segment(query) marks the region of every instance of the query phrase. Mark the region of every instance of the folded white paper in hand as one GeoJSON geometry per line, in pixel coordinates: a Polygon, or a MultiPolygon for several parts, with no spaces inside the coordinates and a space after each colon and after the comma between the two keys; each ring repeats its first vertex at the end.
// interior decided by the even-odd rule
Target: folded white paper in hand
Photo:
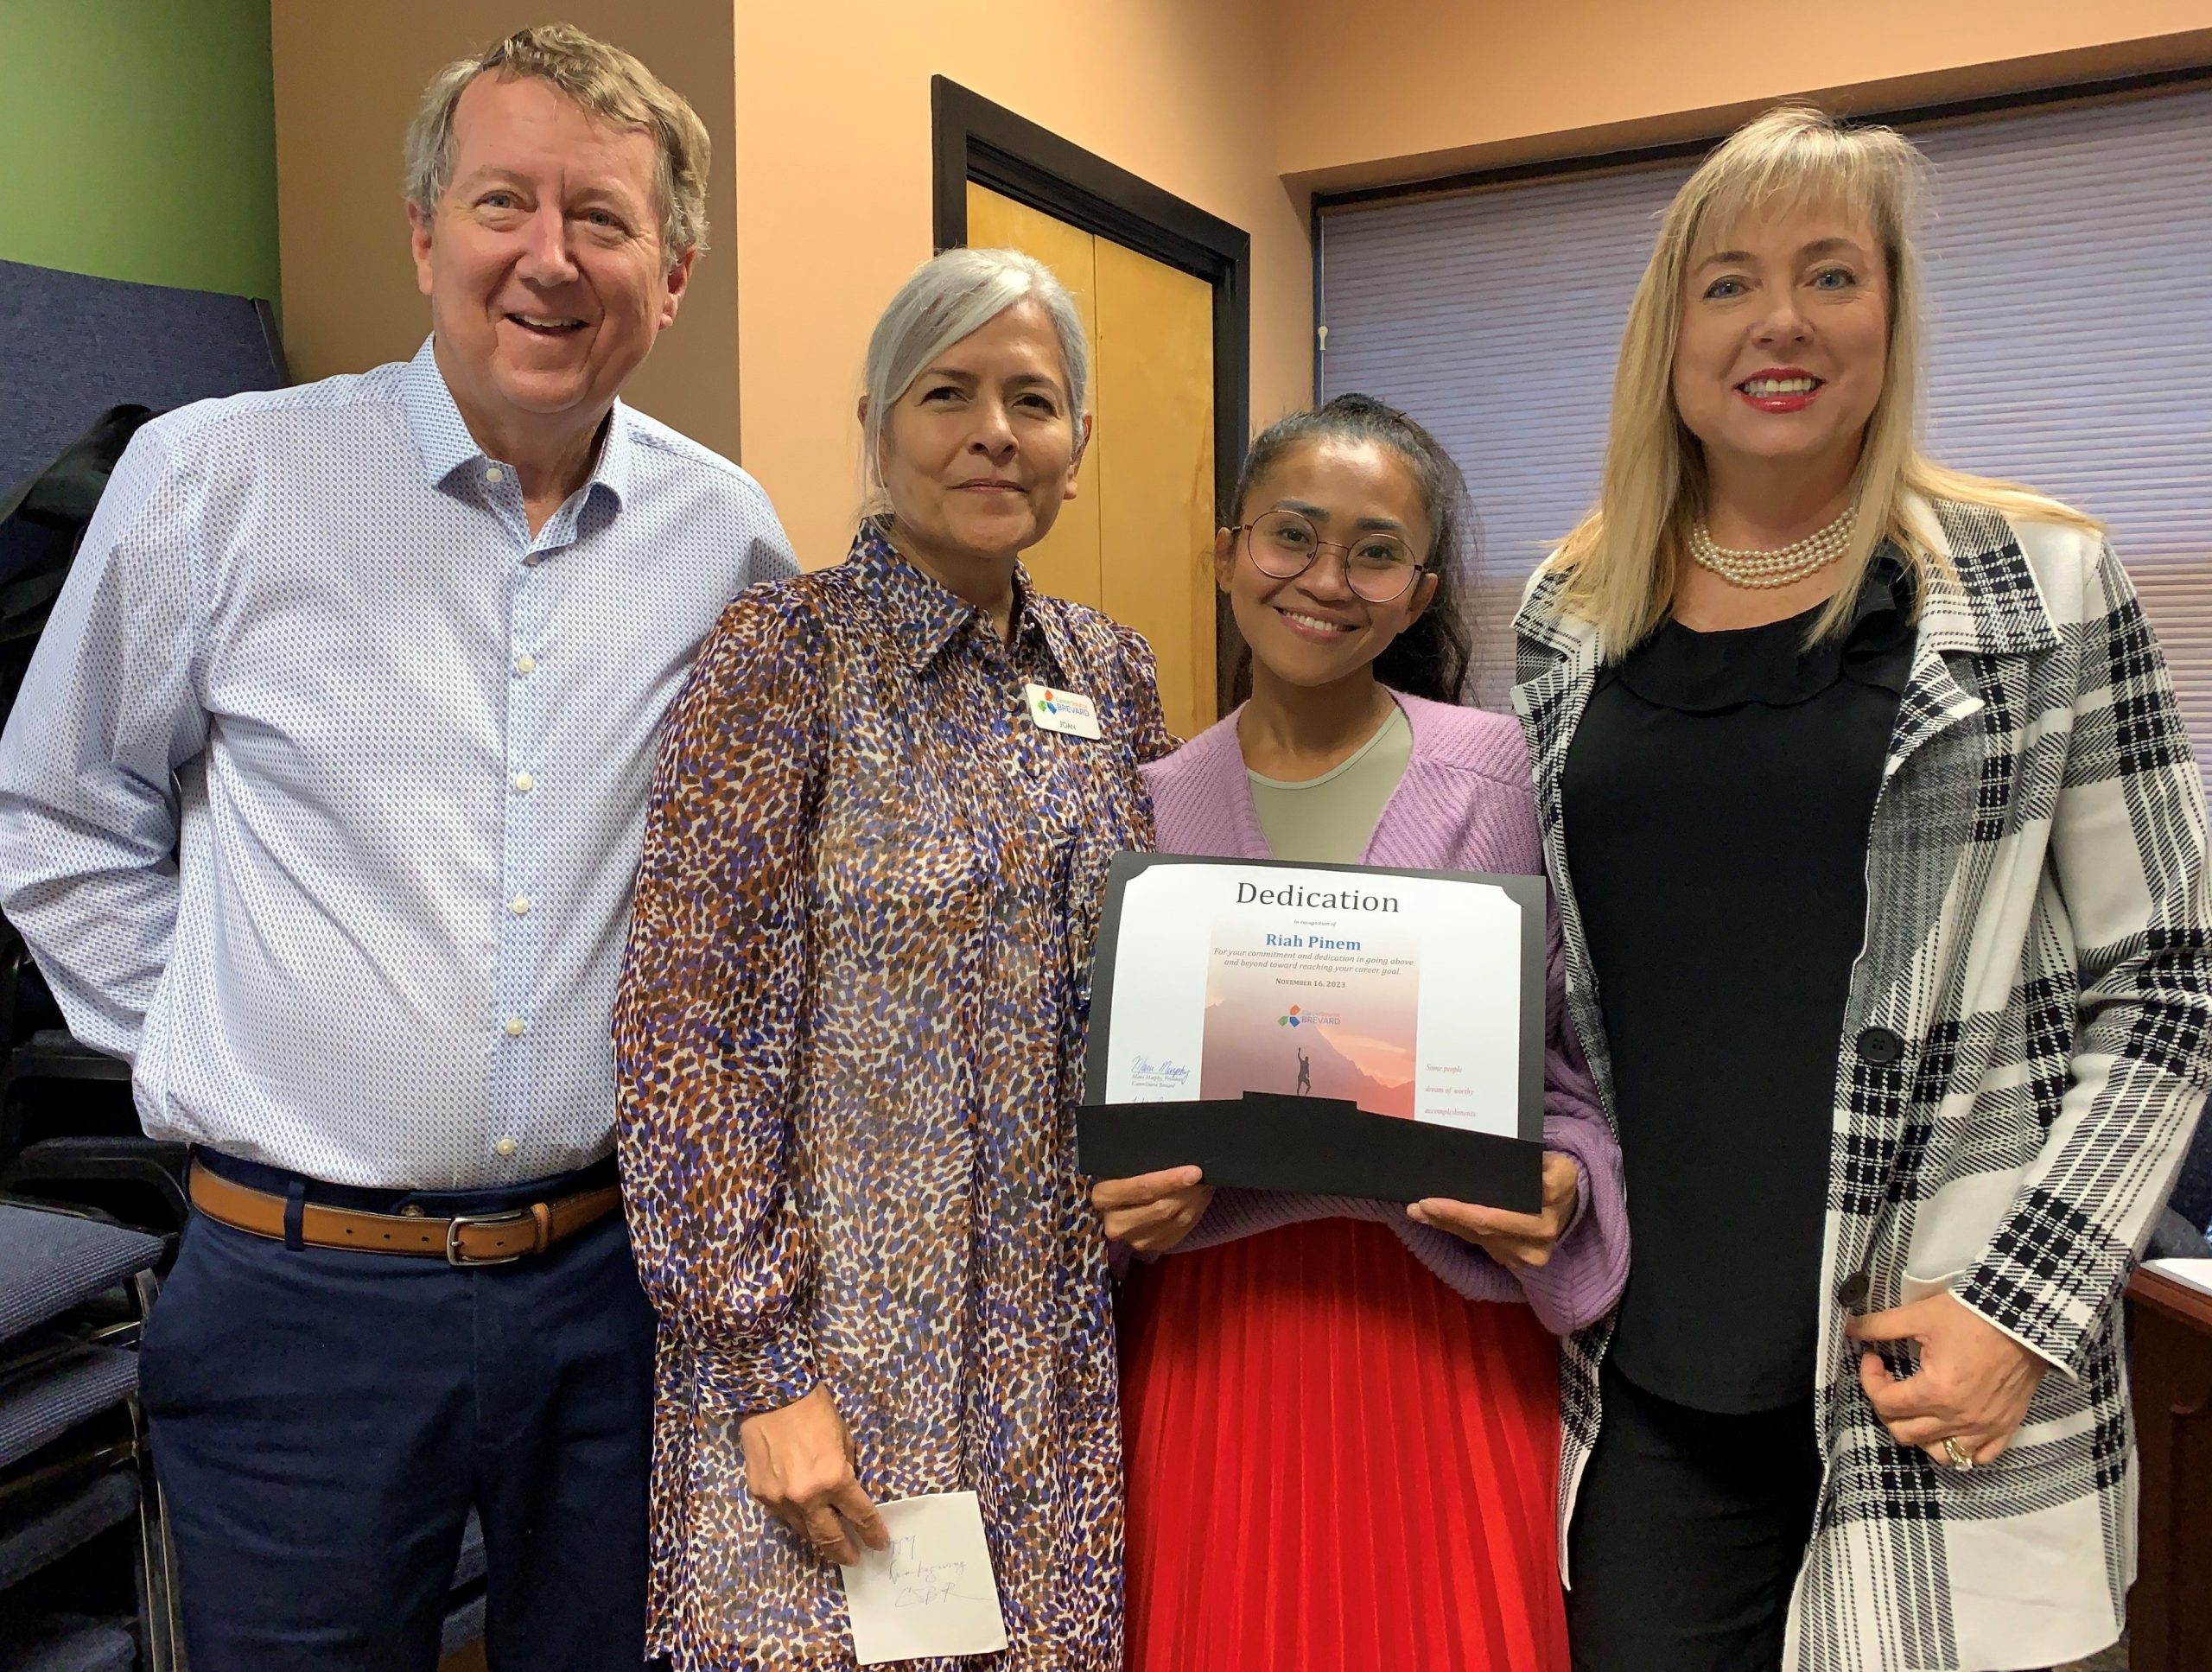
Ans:
{"type": "Polygon", "coordinates": [[[915,1497],[877,1506],[891,1540],[884,1551],[864,1550],[861,1563],[842,1567],[856,1662],[862,1667],[915,1658],[977,1655],[1001,1650],[1008,1646],[978,1500],[972,1491],[915,1497]]]}

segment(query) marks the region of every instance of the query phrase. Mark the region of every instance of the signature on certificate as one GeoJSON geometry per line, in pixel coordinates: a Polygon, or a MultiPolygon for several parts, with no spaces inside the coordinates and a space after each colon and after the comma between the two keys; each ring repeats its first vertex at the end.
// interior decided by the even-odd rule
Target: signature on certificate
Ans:
{"type": "Polygon", "coordinates": [[[1156,1062],[1141,1054],[1135,1058],[1132,1067],[1131,1081],[1134,1086],[1150,1088],[1179,1088],[1187,1084],[1192,1071],[1188,1065],[1166,1060],[1156,1062]]]}

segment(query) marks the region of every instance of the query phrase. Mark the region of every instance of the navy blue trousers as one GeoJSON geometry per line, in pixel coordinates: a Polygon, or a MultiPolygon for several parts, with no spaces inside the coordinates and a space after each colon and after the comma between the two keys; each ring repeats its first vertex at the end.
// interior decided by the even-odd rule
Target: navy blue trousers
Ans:
{"type": "MultiPolygon", "coordinates": [[[[142,1353],[142,1399],[175,1535],[188,1655],[194,1672],[431,1672],[467,1510],[479,1510],[488,1552],[486,1646],[492,1668],[632,1672],[643,1660],[653,1322],[618,1212],[534,1258],[467,1270],[429,1259],[288,1246],[194,1215],[146,1329],[142,1353]]],[[[400,1194],[310,1186],[308,1198],[384,1211],[416,1202],[431,1216],[512,1206],[612,1179],[604,1167],[517,1192],[400,1194]]],[[[200,1162],[239,1182],[282,1193],[293,1175],[205,1155],[200,1162]]]]}

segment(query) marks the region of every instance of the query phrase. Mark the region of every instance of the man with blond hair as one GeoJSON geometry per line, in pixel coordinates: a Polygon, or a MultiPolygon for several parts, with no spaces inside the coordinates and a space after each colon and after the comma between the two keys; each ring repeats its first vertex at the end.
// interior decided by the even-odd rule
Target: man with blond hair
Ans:
{"type": "Polygon", "coordinates": [[[430,1669],[466,1519],[480,1516],[488,1554],[487,1646],[493,1667],[605,1670],[643,1659],[652,1317],[633,1272],[614,1179],[609,1017],[661,715],[725,601],[796,566],[761,489],[729,462],[618,402],[617,391],[676,315],[702,244],[707,136],[692,110],[633,58],[569,28],[528,29],[435,77],[408,138],[407,214],[433,334],[413,360],[302,388],[195,404],[141,429],[107,489],[0,745],[0,894],[83,1040],[130,1060],[146,1130],[194,1145],[193,1219],[143,1345],[143,1396],[174,1525],[193,1672],[430,1669]]]}

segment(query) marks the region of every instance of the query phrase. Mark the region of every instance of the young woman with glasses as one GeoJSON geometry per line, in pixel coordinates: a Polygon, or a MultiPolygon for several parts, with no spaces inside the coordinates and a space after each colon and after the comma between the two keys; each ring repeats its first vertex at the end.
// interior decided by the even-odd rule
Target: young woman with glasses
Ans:
{"type": "MultiPolygon", "coordinates": [[[[1410,1205],[1209,1189],[1194,1167],[1098,1184],[1092,1194],[1111,1239],[1162,1261],[1136,1268],[1123,1294],[1123,1403],[1128,1492],[1128,1665],[1131,1672],[1420,1666],[1432,1672],[1565,1672],[1567,1655],[1552,1522],[1558,1425],[1555,1335],[1592,1322],[1613,1305],[1628,1259],[1617,1151],[1564,1016],[1555,940],[1549,993],[1543,1210],[1525,1217],[1436,1198],[1410,1205]]],[[[1529,772],[1512,720],[1458,707],[1468,640],[1453,598],[1466,512],[1459,470],[1421,426],[1377,402],[1351,395],[1275,423],[1251,448],[1214,563],[1252,656],[1250,701],[1166,760],[1147,767],[1162,849],[1225,857],[1538,874],[1541,861],[1529,772]]],[[[1321,1039],[1312,1045],[1313,1091],[1329,1097],[1334,1055],[1321,1039]]]]}

